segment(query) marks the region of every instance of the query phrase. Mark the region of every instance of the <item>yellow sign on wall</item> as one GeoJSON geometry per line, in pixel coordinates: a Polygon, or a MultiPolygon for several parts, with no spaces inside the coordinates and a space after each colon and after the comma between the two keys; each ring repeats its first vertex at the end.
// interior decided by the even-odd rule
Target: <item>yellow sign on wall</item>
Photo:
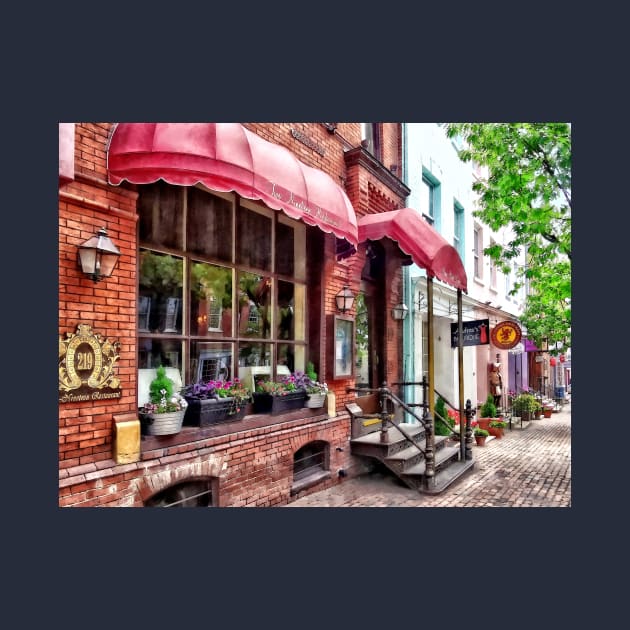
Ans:
{"type": "Polygon", "coordinates": [[[92,332],[91,326],[87,324],[78,324],[76,333],[66,333],[66,340],[59,336],[59,403],[102,400],[120,398],[122,394],[120,382],[115,373],[115,364],[119,357],[119,342],[112,342],[108,340],[103,340],[101,336],[92,332]]]}

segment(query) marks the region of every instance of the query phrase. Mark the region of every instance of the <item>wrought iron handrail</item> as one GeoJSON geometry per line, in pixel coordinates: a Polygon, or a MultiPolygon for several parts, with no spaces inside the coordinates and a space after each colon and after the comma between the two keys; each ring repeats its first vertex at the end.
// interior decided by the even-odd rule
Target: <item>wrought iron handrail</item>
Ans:
{"type": "MultiPolygon", "coordinates": [[[[466,401],[465,409],[459,410],[445,397],[434,387],[435,394],[443,399],[447,406],[458,412],[460,425],[460,436],[461,453],[462,459],[472,459],[472,435],[471,422],[472,416],[477,412],[472,407],[470,400],[466,401]]],[[[421,382],[400,382],[392,383],[392,385],[405,386],[423,386],[423,398],[426,402],[426,394],[427,382],[425,376],[421,382]]],[[[434,408],[433,412],[437,418],[441,419],[447,426],[450,426],[448,419],[444,418],[434,408]]],[[[428,405],[424,402],[420,404],[425,407],[428,405]]]]}
{"type": "MultiPolygon", "coordinates": [[[[430,479],[434,479],[435,473],[434,444],[433,422],[428,410],[428,405],[424,402],[415,406],[422,406],[424,410],[423,417],[419,417],[406,403],[393,393],[385,382],[380,388],[346,388],[346,392],[379,393],[381,428],[381,442],[387,442],[388,422],[402,434],[406,441],[416,448],[423,454],[425,461],[425,481],[428,485],[430,479]],[[398,404],[423,425],[425,432],[425,450],[420,446],[406,431],[392,421],[386,409],[386,404],[388,399],[398,404]]],[[[423,390],[423,401],[426,401],[426,392],[423,390]]]]}

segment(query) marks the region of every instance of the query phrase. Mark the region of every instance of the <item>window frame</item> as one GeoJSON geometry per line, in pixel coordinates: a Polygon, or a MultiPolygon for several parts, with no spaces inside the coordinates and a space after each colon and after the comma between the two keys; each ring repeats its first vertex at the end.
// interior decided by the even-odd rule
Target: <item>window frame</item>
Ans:
{"type": "MultiPolygon", "coordinates": [[[[235,193],[222,193],[208,189],[202,185],[191,187],[172,186],[182,189],[184,212],[181,229],[184,235],[180,249],[166,248],[142,238],[139,227],[138,244],[139,257],[143,251],[182,259],[182,278],[181,301],[178,305],[181,315],[181,332],[163,331],[158,333],[140,329],[140,316],[136,327],[139,351],[144,347],[145,355],[162,351],[161,345],[167,340],[167,348],[177,341],[181,358],[180,366],[182,381],[186,384],[196,382],[202,364],[200,360],[203,344],[222,344],[231,346],[230,375],[239,375],[239,357],[241,349],[249,344],[264,344],[271,351],[271,375],[275,377],[281,344],[283,350],[294,363],[293,370],[303,370],[309,344],[307,319],[308,305],[307,269],[308,263],[306,251],[307,227],[303,222],[292,219],[281,212],[273,210],[259,203],[244,199],[235,193]],[[231,202],[232,250],[230,262],[197,252],[188,251],[186,247],[187,217],[189,190],[201,191],[231,202]],[[221,330],[209,329],[202,334],[191,320],[191,309],[193,304],[190,283],[193,262],[225,268],[231,270],[232,294],[231,334],[221,335],[221,330]],[[258,337],[243,336],[238,329],[238,301],[240,292],[239,273],[256,274],[270,278],[269,323],[269,335],[258,337]],[[256,269],[238,262],[236,241],[238,212],[244,210],[256,212],[271,219],[268,247],[270,259],[269,270],[256,269]],[[280,338],[277,323],[278,282],[289,282],[293,284],[295,302],[301,301],[299,308],[302,318],[295,326],[295,331],[290,339],[280,338]],[[293,277],[276,271],[276,232],[279,224],[293,228],[294,256],[292,265],[293,277]]],[[[137,283],[139,298],[143,290],[143,278],[139,270],[137,283]]],[[[140,189],[140,196],[148,188],[151,184],[140,189]]],[[[156,193],[149,191],[149,199],[156,193]]],[[[139,361],[138,368],[146,367],[139,361]]]]}
{"type": "Polygon", "coordinates": [[[428,208],[422,207],[421,210],[423,218],[439,232],[441,227],[441,182],[431,173],[423,167],[422,172],[422,183],[428,190],[428,208]]]}
{"type": "Polygon", "coordinates": [[[475,279],[483,280],[483,232],[481,227],[476,223],[473,230],[473,274],[475,279]]]}

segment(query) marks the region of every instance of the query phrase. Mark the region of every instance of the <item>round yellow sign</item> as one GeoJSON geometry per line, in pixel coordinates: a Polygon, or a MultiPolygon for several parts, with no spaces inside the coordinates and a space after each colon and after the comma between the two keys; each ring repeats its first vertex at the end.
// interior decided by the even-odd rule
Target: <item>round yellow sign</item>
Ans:
{"type": "Polygon", "coordinates": [[[520,327],[514,321],[504,321],[497,324],[491,331],[491,340],[494,346],[503,349],[512,349],[520,342],[522,333],[520,327]]]}

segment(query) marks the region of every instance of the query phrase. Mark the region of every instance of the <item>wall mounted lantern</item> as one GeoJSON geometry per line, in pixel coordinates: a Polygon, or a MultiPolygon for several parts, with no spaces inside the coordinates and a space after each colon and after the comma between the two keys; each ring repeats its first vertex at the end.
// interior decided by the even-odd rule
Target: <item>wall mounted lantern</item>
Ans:
{"type": "Polygon", "coordinates": [[[342,289],[336,294],[335,299],[337,309],[343,313],[344,313],[352,308],[355,297],[349,288],[348,285],[344,285],[342,289]]]}
{"type": "Polygon", "coordinates": [[[83,272],[87,275],[95,282],[97,282],[104,278],[111,276],[120,256],[120,252],[107,235],[105,228],[101,228],[95,235],[78,247],[78,262],[83,272]]]}
{"type": "Polygon", "coordinates": [[[407,305],[403,303],[398,303],[392,310],[392,316],[394,320],[404,320],[407,315],[408,311],[407,305]]]}

